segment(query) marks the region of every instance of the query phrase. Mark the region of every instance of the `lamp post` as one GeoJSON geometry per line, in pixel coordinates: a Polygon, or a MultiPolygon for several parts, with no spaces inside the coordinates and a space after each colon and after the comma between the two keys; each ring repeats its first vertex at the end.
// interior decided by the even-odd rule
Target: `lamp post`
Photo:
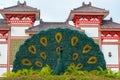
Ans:
{"type": "Polygon", "coordinates": [[[108,52],[108,56],[111,57],[112,57],[112,53],[110,52],[108,52]]]}

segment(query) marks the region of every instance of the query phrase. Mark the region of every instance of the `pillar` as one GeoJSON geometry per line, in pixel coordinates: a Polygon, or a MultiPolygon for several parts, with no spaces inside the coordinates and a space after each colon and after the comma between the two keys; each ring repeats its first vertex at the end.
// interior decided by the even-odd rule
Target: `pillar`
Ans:
{"type": "Polygon", "coordinates": [[[8,43],[7,52],[7,72],[10,72],[10,50],[11,52],[10,48],[11,36],[11,31],[8,31],[8,36],[7,45],[8,43]]]}

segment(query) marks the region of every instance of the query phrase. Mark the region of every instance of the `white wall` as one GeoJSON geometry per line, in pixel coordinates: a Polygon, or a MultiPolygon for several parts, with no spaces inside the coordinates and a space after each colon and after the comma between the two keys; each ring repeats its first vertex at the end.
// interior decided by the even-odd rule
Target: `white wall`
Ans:
{"type": "Polygon", "coordinates": [[[5,43],[6,39],[0,39],[0,41],[4,41],[5,43]]]}
{"type": "Polygon", "coordinates": [[[115,39],[113,40],[103,40],[103,42],[118,42],[117,38],[115,41],[115,39]]]}
{"type": "Polygon", "coordinates": [[[104,54],[105,59],[107,64],[118,64],[118,45],[102,45],[102,50],[104,54]],[[110,57],[108,56],[108,52],[111,52],[112,56],[110,57]]]}
{"type": "Polygon", "coordinates": [[[81,27],[82,30],[85,30],[85,33],[90,37],[98,37],[98,28],[89,28],[83,27],[85,28],[81,27]]]}
{"type": "Polygon", "coordinates": [[[0,68],[0,78],[5,72],[6,74],[7,69],[5,68],[0,68]]]}
{"type": "MultiPolygon", "coordinates": [[[[0,68],[0,77],[2,77],[4,73],[8,72],[7,71],[7,68],[0,68]]],[[[12,71],[12,68],[10,68],[10,71],[12,71]]]]}
{"type": "Polygon", "coordinates": [[[0,44],[0,64],[7,64],[7,44],[0,44]]]}
{"type": "Polygon", "coordinates": [[[29,36],[25,34],[25,30],[29,28],[27,27],[11,27],[11,36],[29,36]]]}

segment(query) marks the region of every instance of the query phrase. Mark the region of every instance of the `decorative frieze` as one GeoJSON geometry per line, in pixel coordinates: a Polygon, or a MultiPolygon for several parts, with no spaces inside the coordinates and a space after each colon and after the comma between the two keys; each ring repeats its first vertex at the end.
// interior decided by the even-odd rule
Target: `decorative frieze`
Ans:
{"type": "Polygon", "coordinates": [[[96,15],[98,16],[92,15],[75,15],[73,19],[73,21],[74,25],[87,24],[101,24],[103,16],[101,15],[96,15]]]}
{"type": "Polygon", "coordinates": [[[102,40],[107,39],[117,39],[117,41],[120,37],[120,32],[118,31],[102,31],[101,33],[102,35],[101,36],[102,40]]]}
{"type": "Polygon", "coordinates": [[[21,25],[21,24],[24,25],[33,25],[33,24],[35,20],[35,14],[6,14],[6,17],[8,25],[18,25],[16,24],[21,25]]]}

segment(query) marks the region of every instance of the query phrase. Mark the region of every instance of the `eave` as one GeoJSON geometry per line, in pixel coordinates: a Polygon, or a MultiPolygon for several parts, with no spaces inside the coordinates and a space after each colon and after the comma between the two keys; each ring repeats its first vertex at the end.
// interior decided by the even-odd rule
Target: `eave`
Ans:
{"type": "Polygon", "coordinates": [[[104,18],[109,14],[109,10],[108,12],[77,12],[71,11],[69,16],[68,19],[68,20],[72,20],[73,19],[75,15],[103,15],[104,17],[102,18],[104,18]]]}
{"type": "Polygon", "coordinates": [[[100,31],[120,31],[120,28],[101,28],[100,31]]]}
{"type": "Polygon", "coordinates": [[[23,11],[25,12],[21,11],[8,11],[0,10],[0,12],[4,18],[6,18],[5,14],[35,14],[37,16],[35,17],[37,21],[38,20],[40,19],[40,10],[34,11],[23,11]]]}

